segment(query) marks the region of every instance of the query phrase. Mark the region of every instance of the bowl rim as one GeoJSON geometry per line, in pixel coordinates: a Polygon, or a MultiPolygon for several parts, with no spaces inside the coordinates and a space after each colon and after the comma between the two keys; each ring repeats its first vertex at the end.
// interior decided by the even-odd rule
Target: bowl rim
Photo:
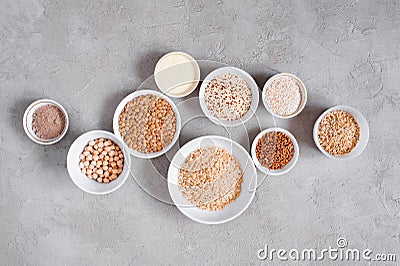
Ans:
{"type": "Polygon", "coordinates": [[[288,73],[284,72],[273,75],[269,78],[265,83],[263,87],[262,94],[262,101],[264,106],[269,113],[273,116],[280,119],[289,119],[294,117],[300,114],[303,110],[307,102],[307,91],[306,87],[300,78],[295,75],[288,73]],[[299,108],[293,114],[286,116],[284,116],[276,114],[270,109],[268,104],[264,96],[266,92],[267,89],[271,83],[271,82],[277,78],[278,78],[282,76],[287,76],[292,78],[295,79],[298,84],[300,88],[301,96],[301,102],[299,108]]]}
{"type": "MultiPolygon", "coordinates": [[[[167,178],[168,185],[168,189],[170,196],[173,201],[175,207],[183,214],[190,219],[194,221],[199,223],[212,225],[215,224],[220,224],[228,222],[233,220],[240,216],[250,205],[254,198],[256,192],[257,186],[257,172],[255,167],[250,155],[246,149],[241,145],[237,142],[231,139],[222,136],[216,135],[208,135],[204,136],[201,136],[191,140],[183,145],[174,156],[171,161],[168,171],[167,178]],[[178,167],[173,165],[174,160],[181,150],[187,146],[191,143],[196,142],[200,142],[205,139],[219,139],[224,140],[229,142],[231,146],[235,146],[241,150],[246,155],[249,162],[248,166],[252,168],[253,174],[253,180],[249,180],[254,184],[254,188],[248,201],[240,211],[234,215],[226,219],[214,222],[207,221],[191,216],[182,210],[187,207],[183,207],[176,203],[175,194],[172,193],[171,190],[172,183],[170,179],[171,171],[171,167],[178,167]]],[[[235,155],[230,152],[234,157],[235,155]]],[[[192,203],[191,206],[196,207],[192,205],[192,203]]]]}
{"type": "Polygon", "coordinates": [[[171,99],[166,95],[160,92],[155,90],[145,89],[140,89],[142,90],[137,90],[129,94],[122,99],[115,110],[113,118],[113,132],[121,141],[126,147],[129,153],[133,156],[137,158],[146,159],[150,159],[158,157],[163,155],[171,149],[175,144],[179,137],[181,128],[181,119],[179,111],[177,107],[171,99]],[[176,119],[176,130],[173,138],[171,142],[159,152],[147,153],[149,154],[139,152],[132,149],[126,144],[121,135],[119,131],[118,120],[120,114],[127,103],[128,102],[141,95],[146,95],[144,94],[149,94],[160,97],[165,100],[171,105],[172,109],[175,113],[176,119]]]}
{"type": "Polygon", "coordinates": [[[56,143],[60,141],[66,134],[68,130],[69,126],[69,119],[68,114],[65,108],[58,102],[54,100],[47,98],[42,98],[44,99],[40,99],[36,100],[29,105],[26,109],[23,116],[23,127],[26,134],[29,138],[29,139],[38,144],[43,145],[51,145],[56,143]],[[63,130],[61,134],[55,138],[47,140],[41,139],[36,136],[37,135],[32,135],[28,128],[28,116],[33,109],[40,104],[49,104],[57,107],[63,112],[65,119],[65,125],[63,130]]]}
{"type": "Polygon", "coordinates": [[[259,170],[264,173],[273,176],[277,176],[285,174],[292,170],[296,164],[297,163],[300,152],[298,143],[294,135],[287,130],[279,127],[271,127],[263,130],[259,133],[257,135],[253,141],[251,148],[251,156],[253,160],[254,163],[259,170]],[[294,146],[295,152],[293,157],[283,168],[276,170],[271,170],[261,165],[258,159],[257,158],[255,151],[258,140],[266,133],[269,132],[273,132],[273,131],[277,132],[281,132],[287,135],[292,141],[294,146]],[[285,167],[293,160],[294,160],[292,164],[288,167],[285,167]]]}
{"type": "Polygon", "coordinates": [[[201,78],[201,74],[199,65],[197,61],[190,55],[184,52],[176,51],[172,52],[170,52],[164,55],[158,60],[154,69],[154,78],[157,88],[163,93],[172,98],[183,98],[191,94],[197,87],[199,83],[201,78]],[[181,95],[175,95],[165,91],[162,89],[157,78],[157,76],[156,71],[160,64],[162,60],[169,56],[174,55],[182,55],[187,57],[194,62],[197,79],[193,86],[193,88],[186,93],[181,95]]]}
{"type": "Polygon", "coordinates": [[[369,139],[369,127],[368,123],[366,119],[360,111],[353,107],[344,105],[337,105],[329,108],[324,111],[317,119],[314,124],[313,129],[313,136],[314,142],[319,150],[326,156],[331,159],[338,160],[345,160],[357,158],[365,149],[368,143],[369,139]],[[341,110],[347,112],[354,117],[358,124],[360,124],[356,118],[352,113],[357,114],[362,121],[367,125],[365,129],[365,135],[366,141],[357,154],[353,153],[355,149],[360,142],[361,136],[360,133],[360,138],[353,150],[346,154],[337,156],[329,154],[328,152],[323,149],[319,142],[318,137],[318,128],[319,124],[324,116],[330,112],[337,110],[341,110]]]}
{"type": "MultiPolygon", "coordinates": [[[[67,156],[67,170],[70,178],[75,185],[83,191],[90,194],[97,195],[103,195],[111,193],[115,191],[121,187],[126,181],[130,173],[131,161],[130,155],[126,148],[125,144],[117,137],[111,132],[104,130],[92,130],[84,133],[77,137],[71,145],[68,151],[67,156]],[[124,168],[127,167],[127,170],[125,175],[121,177],[122,179],[121,183],[115,187],[111,189],[101,192],[95,192],[88,189],[82,186],[72,178],[69,165],[70,167],[71,163],[70,164],[71,157],[71,150],[74,144],[80,139],[85,137],[91,134],[98,134],[97,138],[102,138],[102,137],[106,138],[112,136],[116,138],[116,143],[121,149],[123,153],[124,157],[124,168]]],[[[120,176],[117,177],[120,178],[120,176]]],[[[83,146],[82,149],[83,151],[83,146]]]]}
{"type": "Polygon", "coordinates": [[[226,67],[221,67],[214,70],[207,75],[202,82],[199,92],[199,101],[202,111],[209,120],[218,125],[222,125],[226,127],[233,127],[243,125],[251,119],[255,114],[259,104],[259,94],[260,90],[256,82],[252,76],[247,72],[242,69],[236,67],[228,66],[224,66],[226,67]],[[241,74],[233,73],[238,75],[242,78],[251,82],[249,83],[247,82],[251,90],[252,94],[252,100],[250,104],[249,110],[245,113],[243,117],[239,119],[231,121],[221,119],[214,116],[210,113],[206,105],[204,96],[206,87],[212,78],[220,74],[227,73],[231,73],[232,70],[241,74]]]}

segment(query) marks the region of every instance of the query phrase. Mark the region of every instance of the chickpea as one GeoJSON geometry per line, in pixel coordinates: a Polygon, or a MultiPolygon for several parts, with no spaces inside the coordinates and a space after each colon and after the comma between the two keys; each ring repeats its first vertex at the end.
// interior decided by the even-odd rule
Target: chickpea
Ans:
{"type": "Polygon", "coordinates": [[[123,168],[123,154],[118,146],[113,141],[103,138],[94,140],[90,140],[87,145],[79,156],[80,161],[79,166],[81,172],[89,178],[100,183],[108,183],[117,178],[120,173],[121,175],[123,168]]]}

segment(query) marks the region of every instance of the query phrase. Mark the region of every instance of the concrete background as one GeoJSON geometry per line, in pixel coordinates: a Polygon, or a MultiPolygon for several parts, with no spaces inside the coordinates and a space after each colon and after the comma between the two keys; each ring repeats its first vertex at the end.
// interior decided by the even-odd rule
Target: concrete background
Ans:
{"type": "Polygon", "coordinates": [[[0,67],[1,111],[0,196],[0,257],[3,264],[81,265],[88,264],[223,264],[258,264],[257,251],[266,244],[273,248],[335,248],[338,236],[345,237],[352,248],[370,248],[376,253],[396,253],[400,257],[400,180],[399,176],[400,124],[399,86],[400,80],[400,4],[395,1],[131,1],[74,1],[0,0],[0,67]],[[296,118],[279,124],[292,131],[299,141],[301,155],[295,168],[285,176],[270,178],[261,186],[248,210],[234,221],[218,226],[206,226],[187,219],[173,206],[161,202],[144,193],[131,177],[120,190],[106,196],[93,196],[82,192],[71,182],[65,167],[68,148],[74,139],[83,132],[99,128],[111,130],[113,113],[119,101],[150,75],[157,60],[164,53],[175,50],[186,51],[196,58],[218,61],[245,69],[262,85],[270,75],[278,71],[292,72],[302,78],[308,89],[309,99],[306,109],[296,118]],[[337,104],[352,105],[366,116],[370,126],[370,142],[363,154],[353,161],[331,161],[324,157],[313,144],[311,131],[314,121],[324,109],[337,104]],[[22,114],[32,100],[48,97],[61,102],[69,112],[71,123],[67,136],[58,144],[48,147],[36,145],[27,138],[22,128],[22,114]]]}

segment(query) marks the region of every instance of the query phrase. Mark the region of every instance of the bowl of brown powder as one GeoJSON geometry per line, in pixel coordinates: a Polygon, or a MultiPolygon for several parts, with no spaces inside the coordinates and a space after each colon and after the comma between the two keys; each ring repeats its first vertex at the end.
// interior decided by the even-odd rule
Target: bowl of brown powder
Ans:
{"type": "Polygon", "coordinates": [[[65,109],[62,105],[55,101],[50,99],[41,99],[32,103],[26,110],[23,117],[23,126],[26,133],[29,138],[36,143],[43,145],[49,145],[54,144],[61,140],[64,136],[68,130],[69,122],[67,113],[65,109]]]}

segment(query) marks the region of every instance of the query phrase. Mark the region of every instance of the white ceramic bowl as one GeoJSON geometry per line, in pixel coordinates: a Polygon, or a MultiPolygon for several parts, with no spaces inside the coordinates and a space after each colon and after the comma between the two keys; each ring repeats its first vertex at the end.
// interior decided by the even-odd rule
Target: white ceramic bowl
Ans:
{"type": "Polygon", "coordinates": [[[114,114],[113,121],[113,130],[115,135],[122,141],[124,140],[120,134],[118,122],[119,116],[126,104],[133,99],[141,95],[145,95],[149,94],[154,95],[160,97],[164,99],[171,105],[172,109],[175,113],[176,117],[176,130],[173,138],[171,142],[159,152],[147,153],[142,153],[137,151],[130,148],[126,145],[127,148],[130,154],[138,158],[147,159],[155,158],[160,156],[164,154],[174,145],[178,138],[180,133],[181,127],[181,120],[180,115],[178,109],[172,101],[172,100],[165,95],[157,91],[151,90],[139,90],[130,94],[123,99],[118,105],[114,114]]]}
{"type": "Polygon", "coordinates": [[[69,120],[68,115],[65,109],[62,105],[55,101],[50,99],[40,99],[30,104],[26,110],[23,117],[23,127],[27,135],[30,139],[36,143],[43,145],[49,145],[54,144],[61,140],[65,135],[68,129],[69,125],[69,120]],[[56,106],[63,112],[65,119],[65,127],[62,133],[58,137],[51,139],[41,139],[37,137],[32,128],[32,122],[33,118],[32,117],[37,108],[41,107],[47,105],[52,105],[56,106]]]}
{"type": "Polygon", "coordinates": [[[364,116],[360,112],[354,108],[347,106],[335,106],[328,109],[323,113],[319,117],[316,121],[314,125],[313,131],[313,135],[314,141],[319,150],[330,159],[351,159],[355,158],[361,154],[367,145],[369,138],[369,128],[368,123],[364,116]],[[330,154],[323,149],[319,142],[318,137],[318,126],[324,116],[330,112],[336,110],[341,110],[347,112],[354,117],[358,124],[360,128],[360,136],[358,142],[351,152],[340,156],[335,156],[330,154]]]}
{"type": "Polygon", "coordinates": [[[262,99],[264,106],[267,110],[272,115],[275,117],[283,119],[287,119],[292,118],[298,115],[304,108],[306,104],[307,100],[307,91],[305,86],[301,80],[296,76],[288,73],[280,73],[271,77],[265,84],[262,91],[262,99]],[[292,114],[287,116],[283,116],[273,113],[269,107],[268,103],[266,102],[265,95],[267,89],[273,80],[283,76],[290,77],[294,79],[299,87],[300,88],[301,98],[301,102],[299,107],[296,112],[292,114]]]}
{"type": "MultiPolygon", "coordinates": [[[[193,92],[196,88],[200,80],[200,68],[197,62],[193,57],[186,53],[180,52],[172,52],[167,54],[166,54],[160,58],[155,67],[154,76],[157,87],[164,93],[170,97],[177,98],[182,98],[188,95],[193,92]],[[185,93],[177,95],[172,93],[168,92],[168,90],[163,89],[158,79],[158,69],[162,61],[166,59],[168,57],[175,55],[181,55],[188,58],[193,65],[195,69],[196,76],[194,80],[192,81],[194,82],[192,88],[185,93]]],[[[175,67],[177,72],[183,71],[180,68],[189,63],[189,62],[190,61],[174,65],[171,65],[170,68],[174,68],[175,67]]],[[[174,84],[174,86],[177,86],[186,83],[184,82],[182,83],[174,84]]]]}
{"type": "Polygon", "coordinates": [[[84,191],[88,193],[99,195],[106,194],[112,192],[116,190],[122,186],[126,180],[129,174],[131,158],[125,146],[115,135],[110,132],[102,130],[94,130],[83,134],[76,139],[72,144],[69,150],[67,157],[67,167],[70,177],[74,184],[84,191]],[[104,138],[109,139],[119,146],[123,153],[124,157],[124,163],[123,170],[119,176],[114,180],[108,183],[99,183],[89,178],[81,172],[79,165],[80,160],[79,157],[82,152],[89,141],[98,138],[104,138]]]}
{"type": "Polygon", "coordinates": [[[219,125],[223,125],[227,127],[232,127],[240,125],[246,123],[254,114],[258,106],[259,100],[259,90],[257,85],[253,78],[245,71],[238,68],[232,67],[223,67],[213,71],[209,74],[207,76],[202,83],[200,89],[199,96],[199,100],[201,108],[204,114],[213,122],[219,125]],[[252,99],[249,110],[247,112],[242,118],[233,121],[229,121],[217,118],[210,113],[205,102],[205,90],[210,81],[216,76],[226,73],[235,74],[245,80],[251,89],[252,95],[252,99]]]}
{"type": "Polygon", "coordinates": [[[269,128],[262,131],[257,135],[252,144],[251,151],[252,158],[254,162],[254,163],[259,170],[266,174],[268,174],[273,176],[282,175],[288,172],[294,167],[297,162],[299,155],[299,148],[298,143],[295,137],[288,131],[284,129],[276,127],[272,127],[274,128],[269,128]],[[268,132],[272,132],[274,131],[278,132],[282,132],[285,134],[292,140],[294,147],[294,155],[292,159],[283,168],[276,170],[271,170],[261,165],[256,156],[256,148],[258,140],[268,132]]]}
{"type": "Polygon", "coordinates": [[[171,198],[179,210],[186,216],[195,221],[206,224],[218,224],[227,222],[237,217],[245,211],[250,204],[255,194],[257,181],[256,169],[247,151],[240,145],[236,142],[224,137],[218,136],[204,136],[192,140],[184,145],[175,155],[170,165],[168,173],[168,187],[171,198]],[[193,151],[201,147],[209,147],[211,146],[217,146],[223,148],[236,157],[240,163],[243,173],[243,181],[241,185],[241,192],[239,196],[222,210],[212,211],[202,210],[194,206],[183,197],[178,187],[178,175],[180,167],[188,155],[193,151]]]}

